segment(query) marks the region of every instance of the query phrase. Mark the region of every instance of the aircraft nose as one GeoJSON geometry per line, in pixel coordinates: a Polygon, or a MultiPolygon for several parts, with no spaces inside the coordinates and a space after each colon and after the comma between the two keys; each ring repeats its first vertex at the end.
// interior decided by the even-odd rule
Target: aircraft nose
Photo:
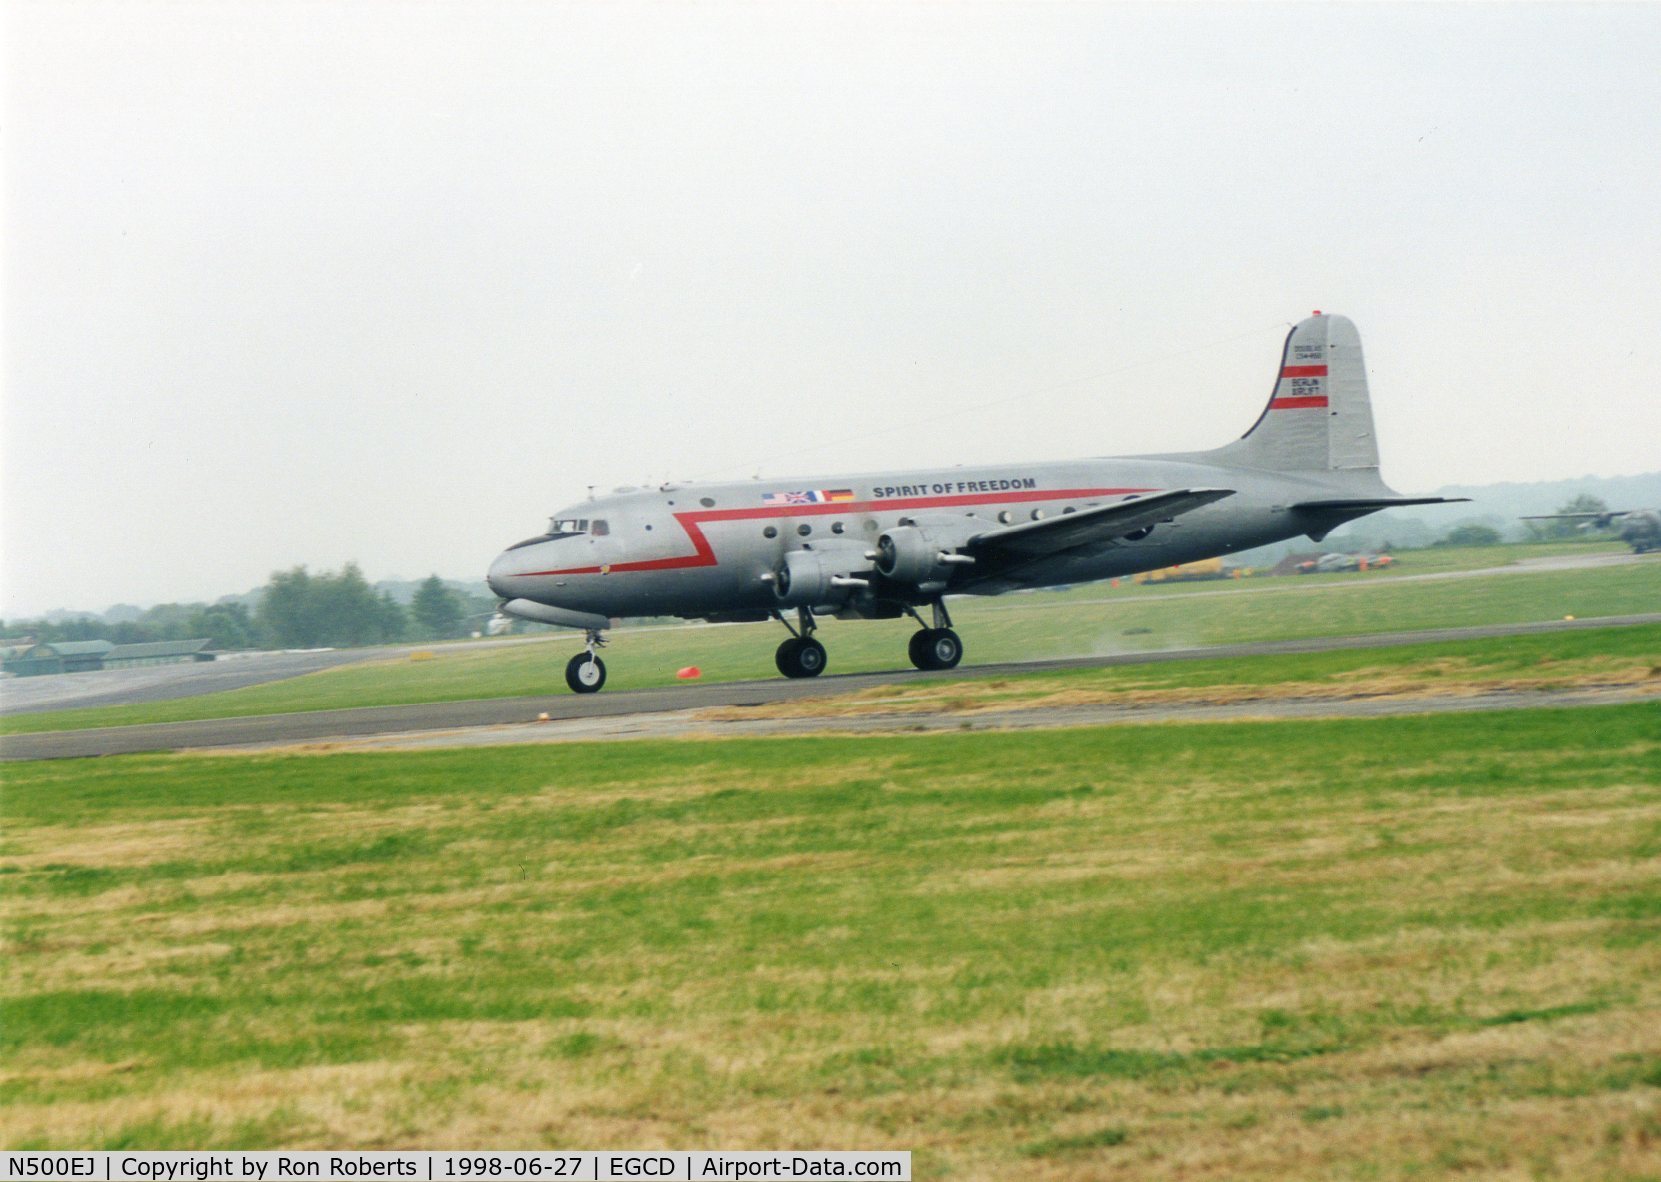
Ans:
{"type": "Polygon", "coordinates": [[[514,588],[514,581],[519,568],[518,563],[512,551],[504,551],[493,560],[488,571],[486,581],[493,593],[505,599],[515,598],[517,593],[514,588]]]}

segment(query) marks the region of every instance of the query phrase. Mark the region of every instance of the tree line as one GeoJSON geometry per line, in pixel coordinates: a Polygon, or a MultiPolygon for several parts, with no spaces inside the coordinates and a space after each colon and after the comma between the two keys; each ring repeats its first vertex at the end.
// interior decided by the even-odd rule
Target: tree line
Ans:
{"type": "Polygon", "coordinates": [[[450,639],[470,634],[475,603],[450,590],[436,574],[423,581],[407,608],[386,592],[376,592],[353,562],[336,572],[311,573],[304,565],[274,573],[257,593],[254,610],[239,602],[158,605],[129,621],[112,622],[92,617],[75,617],[60,621],[16,620],[0,623],[0,637],[48,642],[105,640],[118,644],[210,638],[215,649],[351,647],[395,642],[450,639]]]}

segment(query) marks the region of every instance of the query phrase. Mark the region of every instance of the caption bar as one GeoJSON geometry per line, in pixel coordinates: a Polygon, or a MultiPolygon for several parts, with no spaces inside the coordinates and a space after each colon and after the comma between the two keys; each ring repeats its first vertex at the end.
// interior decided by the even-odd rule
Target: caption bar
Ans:
{"type": "Polygon", "coordinates": [[[4,1179],[31,1182],[288,1182],[297,1178],[322,1182],[361,1182],[366,1179],[451,1180],[547,1180],[551,1182],[591,1182],[646,1179],[655,1182],[698,1182],[704,1180],[801,1179],[875,1179],[910,1182],[911,1152],[759,1151],[373,1152],[331,1151],[189,1152],[14,1152],[3,1155],[4,1179]]]}

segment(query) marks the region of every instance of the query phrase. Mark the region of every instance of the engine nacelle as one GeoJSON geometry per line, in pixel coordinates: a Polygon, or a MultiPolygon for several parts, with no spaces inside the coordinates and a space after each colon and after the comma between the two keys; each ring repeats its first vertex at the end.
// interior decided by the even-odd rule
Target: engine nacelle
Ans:
{"type": "Polygon", "coordinates": [[[878,540],[875,552],[876,570],[886,578],[930,593],[943,589],[957,566],[972,564],[973,559],[958,550],[985,527],[978,522],[951,520],[940,522],[912,520],[883,534],[878,540]]]}
{"type": "Polygon", "coordinates": [[[869,570],[869,563],[858,550],[840,547],[830,550],[797,550],[786,554],[772,577],[773,590],[781,606],[790,607],[841,606],[855,593],[869,585],[855,573],[869,570]]]}

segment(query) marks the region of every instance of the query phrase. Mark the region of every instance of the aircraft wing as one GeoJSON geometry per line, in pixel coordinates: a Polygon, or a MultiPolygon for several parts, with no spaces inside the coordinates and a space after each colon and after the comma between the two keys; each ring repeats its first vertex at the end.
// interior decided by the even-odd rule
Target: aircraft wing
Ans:
{"type": "Polygon", "coordinates": [[[1364,498],[1315,500],[1296,503],[1288,507],[1295,510],[1336,511],[1359,511],[1368,513],[1384,509],[1418,505],[1443,504],[1468,502],[1471,498],[1461,497],[1446,498],[1442,497],[1388,497],[1384,498],[1364,498]]]}
{"type": "Polygon", "coordinates": [[[1233,489],[1193,488],[1169,491],[986,532],[971,539],[965,548],[971,553],[1034,557],[1065,551],[1085,544],[1111,541],[1235,494],[1233,489]]]}

